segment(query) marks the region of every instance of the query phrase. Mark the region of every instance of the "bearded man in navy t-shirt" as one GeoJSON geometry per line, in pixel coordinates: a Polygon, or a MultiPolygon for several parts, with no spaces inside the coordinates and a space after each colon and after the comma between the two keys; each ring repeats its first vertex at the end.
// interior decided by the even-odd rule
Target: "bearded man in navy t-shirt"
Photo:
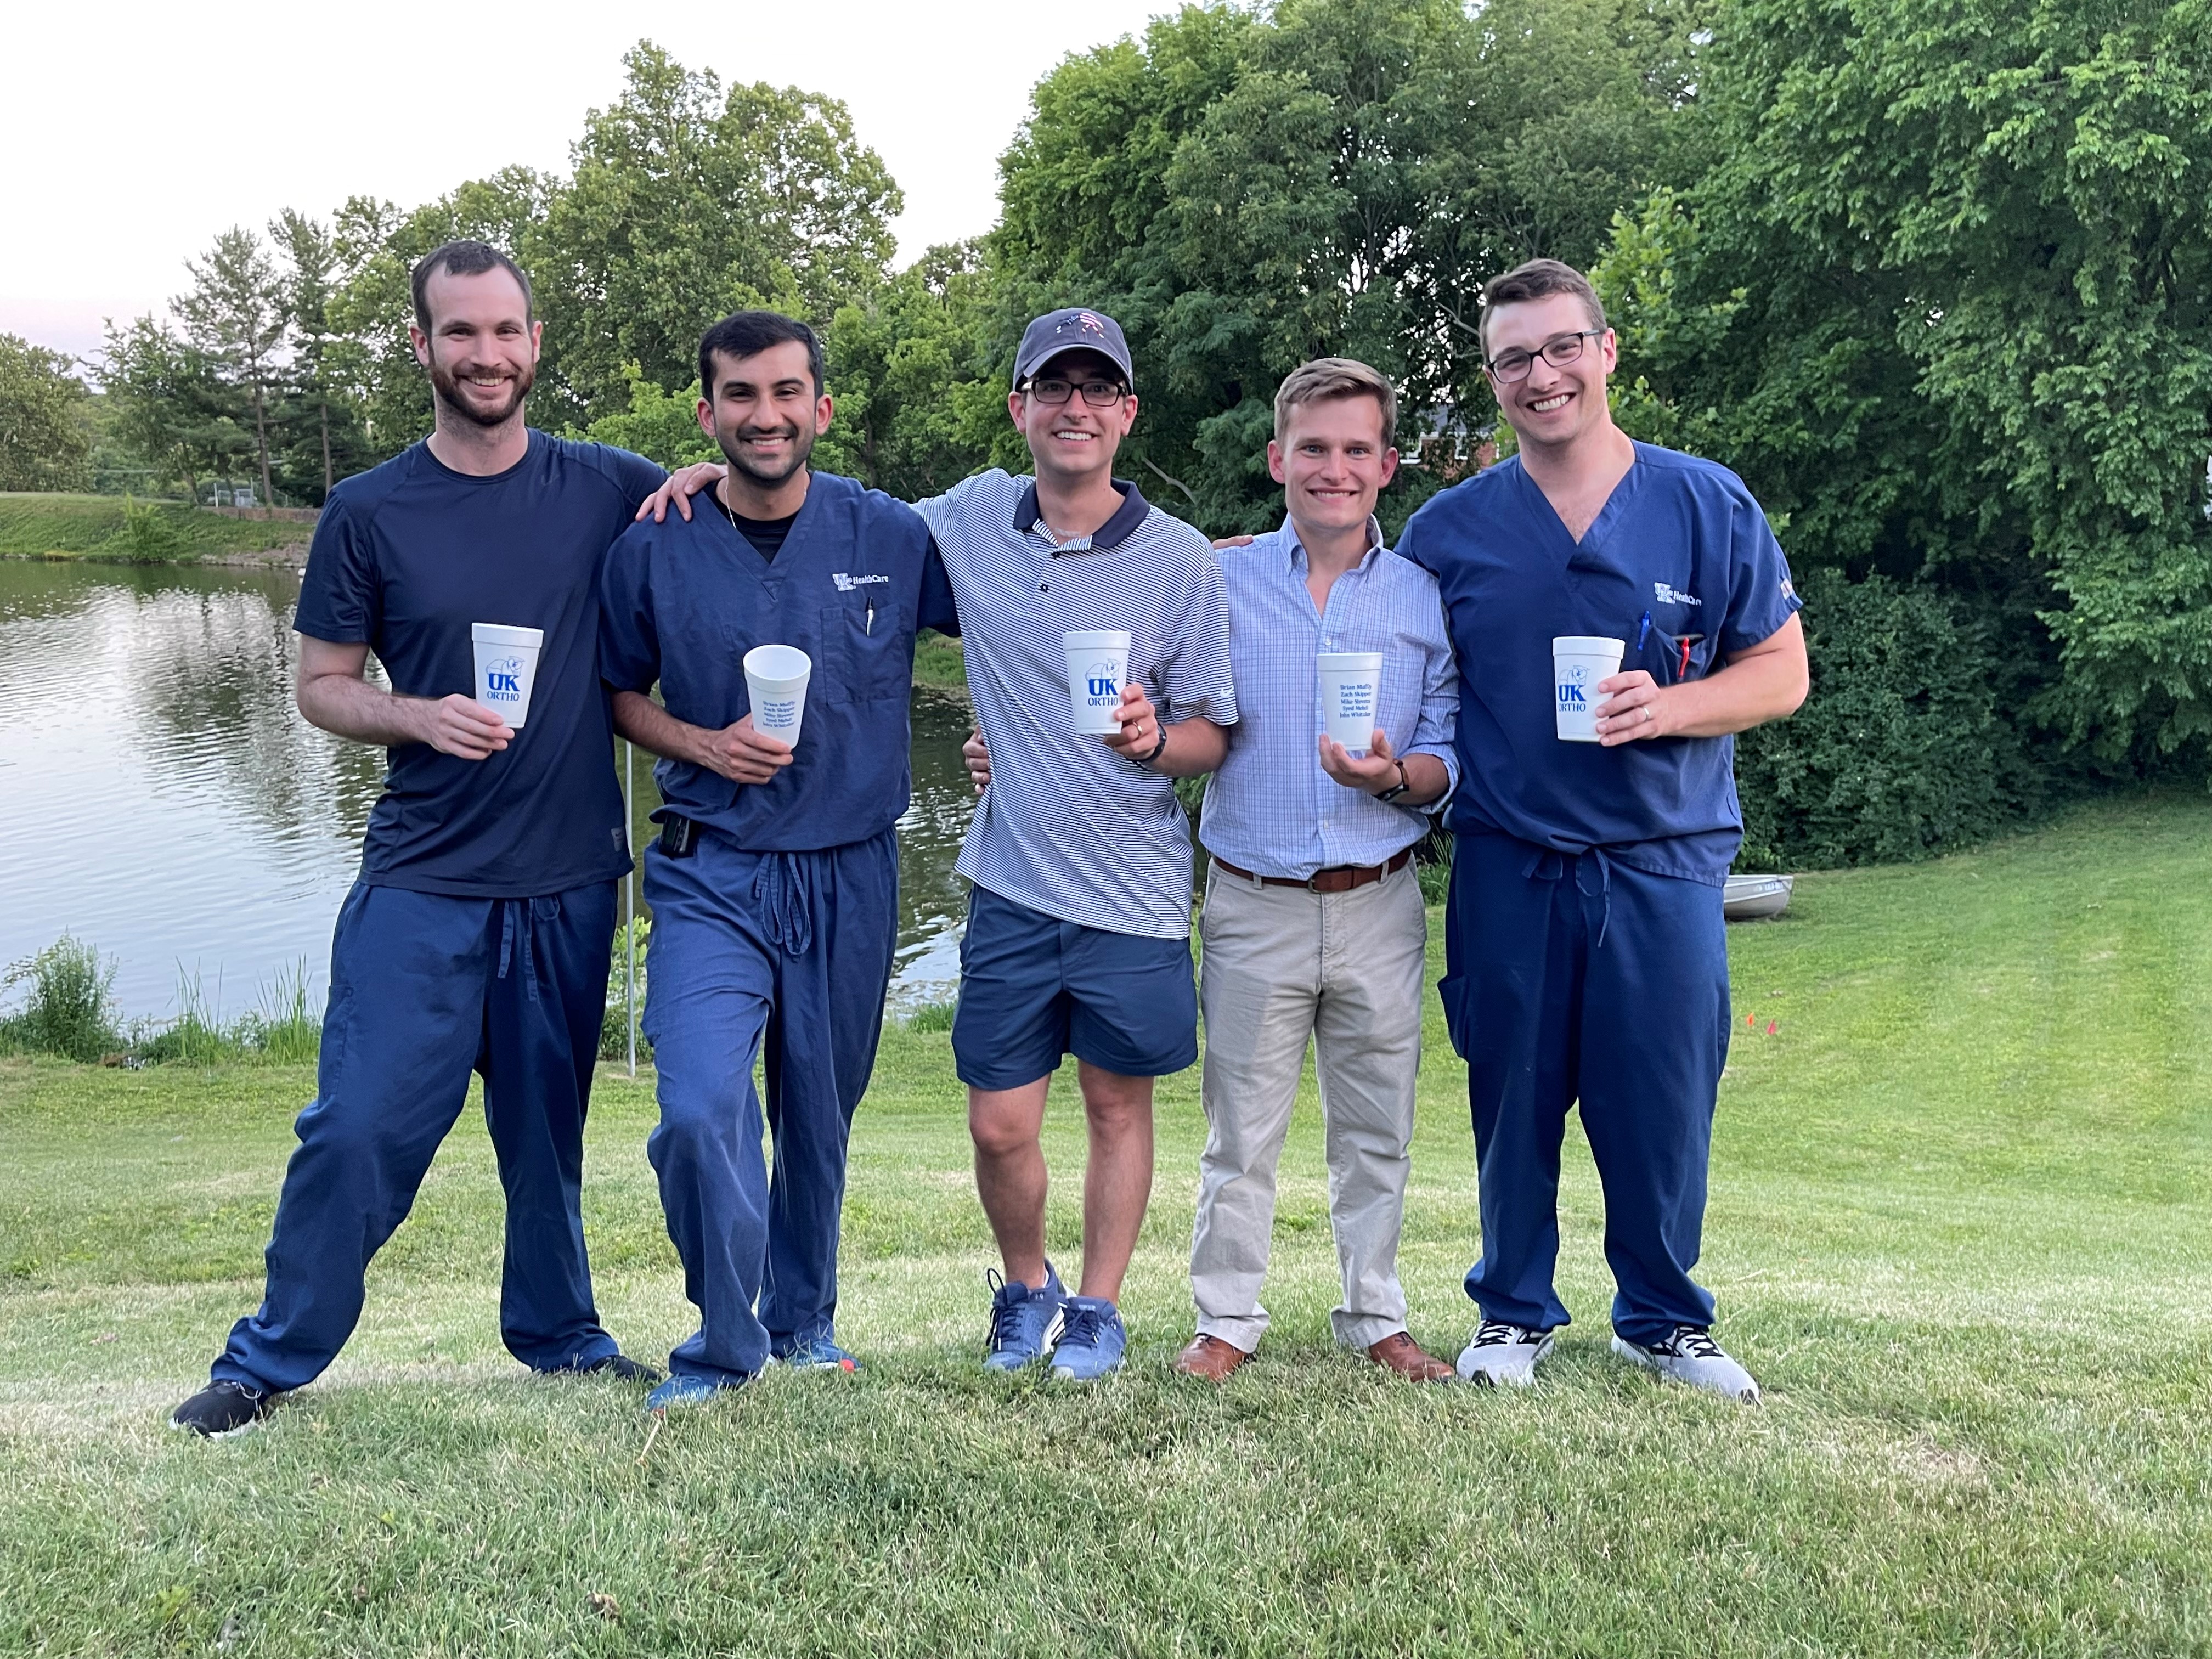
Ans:
{"type": "Polygon", "coordinates": [[[617,883],[630,866],[606,694],[597,672],[598,576],[605,552],[664,476],[651,462],[615,448],[553,439],[524,423],[540,341],[526,276],[504,254],[465,240],[441,246],[415,267],[413,347],[433,381],[436,428],[426,440],[334,489],[319,520],[298,607],[300,712],[317,727],[390,750],[384,793],[369,817],[360,876],[338,914],[315,1099],[301,1115],[269,1247],[264,1303],[235,1326],[205,1389],[176,1409],[172,1425],[211,1437],[250,1427],[330,1364],[359,1319],[368,1262],[398,1226],[478,1072],[507,1208],[501,1319],[505,1346],[532,1370],[648,1376],[598,1323],[579,1209],[583,1130],[609,973],[617,883]],[[486,623],[506,642],[479,671],[475,635],[486,623]],[[384,667],[390,690],[365,678],[371,650],[384,667]]]}

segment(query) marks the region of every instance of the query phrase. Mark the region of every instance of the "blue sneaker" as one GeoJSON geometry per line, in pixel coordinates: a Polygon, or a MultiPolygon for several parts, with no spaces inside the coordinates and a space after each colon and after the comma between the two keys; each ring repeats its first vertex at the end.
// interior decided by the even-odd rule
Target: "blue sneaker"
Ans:
{"type": "Polygon", "coordinates": [[[994,1291],[985,1362],[986,1369],[1009,1371],[1020,1369],[1049,1354],[1060,1331],[1066,1294],[1060,1280],[1048,1261],[1046,1284],[1034,1291],[1021,1283],[1006,1281],[995,1269],[987,1271],[987,1282],[994,1291]]]}
{"type": "Polygon", "coordinates": [[[737,1382],[723,1382],[681,1373],[671,1376],[649,1393],[644,1409],[648,1413],[665,1413],[672,1407],[688,1407],[708,1403],[718,1395],[742,1385],[737,1382]]]}
{"type": "Polygon", "coordinates": [[[1115,1304],[1103,1299],[1077,1296],[1066,1298],[1064,1327],[1053,1358],[1053,1376],[1060,1381],[1094,1382],[1120,1369],[1127,1345],[1127,1332],[1115,1304]]]}
{"type": "Polygon", "coordinates": [[[821,1335],[806,1339],[785,1353],[776,1357],[775,1363],[799,1370],[835,1370],[850,1373],[860,1369],[857,1358],[841,1347],[828,1335],[821,1335]]]}

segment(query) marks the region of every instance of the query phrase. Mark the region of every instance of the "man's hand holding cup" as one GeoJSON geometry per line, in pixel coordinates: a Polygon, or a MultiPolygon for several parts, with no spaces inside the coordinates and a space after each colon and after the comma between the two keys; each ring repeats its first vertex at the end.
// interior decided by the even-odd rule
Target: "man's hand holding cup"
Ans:
{"type": "Polygon", "coordinates": [[[757,786],[771,782],[778,770],[793,763],[793,746],[775,738],[756,732],[750,713],[733,724],[707,735],[695,760],[732,782],[757,786]]]}
{"type": "Polygon", "coordinates": [[[1377,796],[1400,781],[1400,770],[1395,752],[1385,733],[1378,728],[1370,734],[1369,750],[1363,756],[1355,755],[1325,732],[1319,737],[1319,759],[1325,772],[1340,785],[1377,796]]]}
{"type": "Polygon", "coordinates": [[[1157,712],[1140,684],[1132,683],[1122,687],[1120,706],[1113,712],[1121,726],[1118,733],[1103,735],[1103,741],[1116,752],[1138,763],[1145,763],[1159,744],[1162,732],[1157,712]]]}
{"type": "Polygon", "coordinates": [[[1595,726],[1601,746],[1610,746],[1668,735],[1671,731],[1664,692],[1647,671],[1638,670],[1614,674],[1600,681],[1595,690],[1606,699],[1595,710],[1595,726]]]}
{"type": "Polygon", "coordinates": [[[433,702],[420,703],[420,740],[440,752],[478,763],[507,748],[514,732],[500,714],[467,696],[453,694],[433,702]]]}

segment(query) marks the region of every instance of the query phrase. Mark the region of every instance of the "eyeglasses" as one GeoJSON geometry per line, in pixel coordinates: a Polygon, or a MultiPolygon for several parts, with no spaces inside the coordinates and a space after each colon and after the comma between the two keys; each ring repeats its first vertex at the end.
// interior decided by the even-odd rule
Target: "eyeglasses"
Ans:
{"type": "Polygon", "coordinates": [[[1098,380],[1088,380],[1079,385],[1062,379],[1030,380],[1024,389],[1028,394],[1046,405],[1066,404],[1079,389],[1085,404],[1098,408],[1110,407],[1127,396],[1126,389],[1119,383],[1098,380]]]}
{"type": "Polygon", "coordinates": [[[1547,341],[1535,355],[1522,349],[1510,349],[1488,361],[1486,366],[1494,380],[1502,384],[1516,383],[1528,376],[1537,355],[1555,368],[1565,368],[1577,361],[1583,350],[1583,340],[1601,337],[1604,329],[1594,329],[1562,335],[1547,341]]]}

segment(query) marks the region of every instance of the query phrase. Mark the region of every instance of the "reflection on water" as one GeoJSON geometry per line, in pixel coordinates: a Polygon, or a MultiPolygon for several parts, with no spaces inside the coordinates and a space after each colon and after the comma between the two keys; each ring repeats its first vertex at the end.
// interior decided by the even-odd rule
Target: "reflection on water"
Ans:
{"type": "MultiPolygon", "coordinates": [[[[0,964],[27,956],[69,930],[118,961],[118,999],[129,1015],[158,1015],[173,1008],[179,973],[194,973],[227,1014],[248,1007],[279,970],[306,963],[318,988],[325,981],[330,927],[357,866],[361,834],[380,785],[382,752],[336,739],[301,720],[289,696],[297,642],[289,628],[298,579],[284,572],[0,562],[0,964]]],[[[915,803],[901,825],[902,913],[896,1000],[910,1003],[949,995],[957,969],[951,947],[964,902],[951,868],[970,806],[957,753],[967,715],[957,699],[921,694],[914,707],[915,803]]],[[[635,765],[637,845],[653,832],[644,817],[657,803],[647,756],[635,765]]]]}

